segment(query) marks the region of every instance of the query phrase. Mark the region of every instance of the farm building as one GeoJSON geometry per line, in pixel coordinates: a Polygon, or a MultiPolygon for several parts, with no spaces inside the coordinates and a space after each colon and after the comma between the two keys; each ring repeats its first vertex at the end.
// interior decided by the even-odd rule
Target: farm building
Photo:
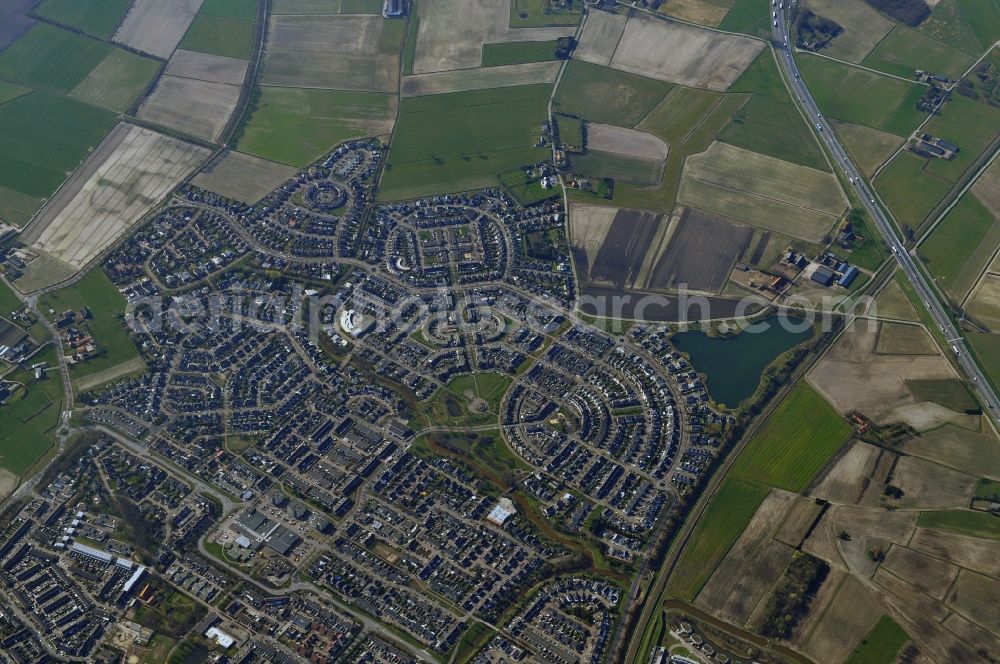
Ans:
{"type": "Polygon", "coordinates": [[[858,268],[854,266],[849,266],[837,280],[838,285],[846,288],[850,286],[859,273],[858,268]]]}
{"type": "Polygon", "coordinates": [[[407,12],[407,0],[385,0],[383,6],[383,16],[386,18],[401,18],[406,16],[407,12]]]}
{"type": "Polygon", "coordinates": [[[834,279],[834,272],[829,268],[825,266],[818,266],[810,278],[815,282],[827,287],[833,283],[834,279]]]}

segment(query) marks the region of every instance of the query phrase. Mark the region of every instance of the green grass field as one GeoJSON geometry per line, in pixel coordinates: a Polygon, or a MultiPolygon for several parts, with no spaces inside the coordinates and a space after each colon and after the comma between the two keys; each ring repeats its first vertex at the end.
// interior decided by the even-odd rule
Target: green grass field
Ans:
{"type": "Polygon", "coordinates": [[[944,75],[957,80],[976,58],[944,43],[901,25],[896,25],[893,29],[862,62],[863,65],[908,79],[912,78],[915,69],[921,69],[944,75]]]}
{"type": "Polygon", "coordinates": [[[764,49],[743,73],[730,87],[727,91],[732,93],[739,92],[758,94],[767,96],[783,98],[788,96],[788,91],[779,72],[773,56],[768,49],[764,49]]]}
{"type": "Polygon", "coordinates": [[[382,10],[383,4],[382,0],[342,0],[341,14],[380,14],[382,10]]]}
{"type": "Polygon", "coordinates": [[[126,113],[141,95],[146,91],[159,72],[161,66],[159,62],[151,58],[137,56],[123,49],[115,49],[69,93],[70,97],[120,113],[126,113]]]}
{"type": "Polygon", "coordinates": [[[882,123],[882,129],[900,136],[908,136],[916,126],[926,118],[925,114],[917,109],[917,105],[924,93],[925,87],[913,84],[908,91],[906,96],[895,110],[882,123]]]}
{"type": "Polygon", "coordinates": [[[246,20],[244,21],[255,21],[257,16],[258,0],[205,0],[200,10],[200,14],[246,20]]]}
{"type": "Polygon", "coordinates": [[[991,250],[975,264],[969,263],[996,224],[992,214],[973,195],[965,194],[917,249],[919,254],[941,286],[958,299],[962,299],[968,292],[991,257],[991,250]]]}
{"type": "Polygon", "coordinates": [[[498,174],[549,158],[549,149],[536,146],[542,122],[546,119],[546,104],[552,86],[541,84],[505,88],[402,98],[392,142],[379,191],[382,200],[406,199],[429,194],[471,190],[497,184],[498,174]]]}
{"type": "Polygon", "coordinates": [[[557,43],[554,39],[549,41],[525,42],[512,42],[489,44],[484,44],[482,48],[482,57],[481,66],[486,67],[548,61],[554,60],[557,43]]]}
{"type": "MultiPolygon", "coordinates": [[[[918,32],[939,42],[947,44],[976,57],[984,50],[985,45],[979,41],[978,36],[966,19],[965,14],[959,7],[955,0],[938,0],[934,6],[931,16],[916,28],[918,32]]],[[[993,0],[988,0],[984,5],[991,5],[993,0]]]]}
{"type": "Polygon", "coordinates": [[[763,37],[769,36],[771,27],[769,11],[770,7],[768,0],[735,0],[734,5],[719,26],[719,29],[728,31],[737,32],[763,37]]]}
{"type": "Polygon", "coordinates": [[[958,412],[979,410],[979,405],[971,392],[963,382],[957,379],[923,379],[919,380],[906,380],[906,387],[921,401],[928,401],[937,403],[958,412]]]}
{"type": "MultiPolygon", "coordinates": [[[[37,383],[29,387],[26,393],[22,390],[14,394],[6,405],[0,407],[0,467],[18,476],[22,475],[50,449],[53,440],[47,434],[57,425],[60,407],[58,402],[53,402],[41,387],[42,383],[37,383]]],[[[59,383],[58,374],[46,378],[44,383],[59,383]]]]}
{"type": "Polygon", "coordinates": [[[30,88],[12,83],[0,81],[0,105],[24,95],[32,91],[30,88]]]}
{"type": "Polygon", "coordinates": [[[250,21],[213,15],[201,11],[192,23],[178,46],[184,49],[240,59],[247,59],[252,55],[254,34],[254,23],[250,21]]]}
{"type": "Polygon", "coordinates": [[[670,595],[689,602],[694,600],[725,555],[747,525],[755,512],[768,493],[767,488],[729,478],[722,483],[688,541],[668,582],[667,591],[670,595]]]}
{"type": "Polygon", "coordinates": [[[719,139],[730,144],[798,164],[825,171],[830,170],[809,128],[791,100],[755,94],[719,135],[719,139]]]}
{"type": "Polygon", "coordinates": [[[24,223],[41,205],[41,198],[50,196],[62,183],[70,172],[78,166],[114,125],[117,119],[113,114],[73,100],[45,92],[34,92],[0,105],[0,168],[0,218],[15,223],[24,223]]]}
{"type": "Polygon", "coordinates": [[[874,182],[876,188],[899,222],[916,229],[935,206],[949,190],[951,186],[949,182],[924,171],[925,159],[908,152],[903,152],[893,159],[880,173],[874,182]]]}
{"type": "Polygon", "coordinates": [[[44,23],[40,23],[0,55],[0,77],[36,88],[68,93],[105,59],[114,48],[106,43],[79,35],[44,23]]]}
{"type": "Polygon", "coordinates": [[[238,143],[240,150],[275,161],[301,167],[311,163],[341,142],[371,134],[362,126],[365,120],[380,123],[393,117],[395,97],[388,94],[317,89],[286,88],[265,86],[261,88],[261,99],[247,124],[238,143]]]}
{"type": "Polygon", "coordinates": [[[9,316],[11,312],[19,308],[22,304],[11,288],[7,286],[5,282],[0,282],[0,316],[9,316]]]}
{"type": "Polygon", "coordinates": [[[838,451],[851,434],[850,425],[805,381],[800,381],[781,402],[750,441],[732,468],[731,473],[736,477],[795,492],[802,492],[826,464],[838,451]]]}
{"type": "Polygon", "coordinates": [[[72,286],[44,295],[39,300],[39,308],[45,314],[50,309],[55,310],[57,316],[70,309],[78,311],[84,307],[89,307],[93,317],[87,324],[103,354],[74,367],[72,371],[75,377],[82,377],[114,366],[137,357],[139,353],[132,343],[120,317],[125,311],[126,301],[101,268],[97,266],[72,286]]]}
{"type": "Polygon", "coordinates": [[[921,512],[917,524],[920,527],[936,529],[979,538],[1000,540],[1000,517],[985,512],[965,510],[942,510],[921,512]]]}
{"type": "Polygon", "coordinates": [[[576,115],[590,121],[631,127],[640,121],[672,88],[671,84],[581,61],[573,60],[568,64],[561,80],[553,105],[555,110],[570,115],[576,115]]]}
{"type": "Polygon", "coordinates": [[[45,0],[31,12],[36,15],[64,25],[76,28],[84,32],[103,39],[111,36],[125,12],[131,4],[131,0],[45,0]]]}
{"type": "Polygon", "coordinates": [[[671,146],[680,146],[701,120],[706,117],[724,96],[718,92],[678,86],[671,90],[661,102],[642,119],[637,128],[657,135],[671,146]]]}
{"type": "Polygon", "coordinates": [[[935,117],[930,120],[926,126],[926,131],[959,146],[960,150],[951,160],[934,159],[929,162],[928,171],[954,182],[971,166],[1000,132],[1000,109],[985,103],[978,102],[958,94],[953,94],[935,117]]]}
{"type": "Polygon", "coordinates": [[[598,178],[613,178],[617,183],[629,183],[641,186],[655,186],[661,184],[664,168],[664,161],[655,159],[636,157],[592,150],[588,150],[586,154],[580,155],[572,155],[570,159],[571,170],[584,176],[598,178]]]}
{"type": "Polygon", "coordinates": [[[847,661],[846,664],[893,664],[904,644],[909,641],[909,637],[904,630],[890,618],[884,615],[862,642],[847,661]]]}
{"type": "Polygon", "coordinates": [[[581,8],[583,3],[574,3],[574,8],[567,10],[557,9],[552,6],[549,0],[512,0],[510,4],[510,27],[515,28],[529,27],[568,26],[578,25],[582,17],[581,8]]]}
{"type": "Polygon", "coordinates": [[[977,37],[981,45],[993,44],[1000,39],[1000,6],[995,1],[987,2],[980,0],[955,0],[957,5],[977,37]]]}
{"type": "Polygon", "coordinates": [[[905,124],[908,128],[899,135],[908,136],[927,115],[916,109],[915,104],[905,107],[903,102],[909,102],[911,90],[916,87],[922,93],[925,88],[890,77],[880,75],[830,59],[806,54],[799,58],[800,69],[805,80],[824,114],[844,121],[888,130],[885,125],[892,116],[892,129],[899,129],[905,124]],[[897,110],[908,111],[908,118],[893,117],[897,110]]]}
{"type": "Polygon", "coordinates": [[[978,360],[980,365],[995,389],[1000,385],[1000,335],[985,333],[977,333],[969,332],[966,337],[978,360]]]}

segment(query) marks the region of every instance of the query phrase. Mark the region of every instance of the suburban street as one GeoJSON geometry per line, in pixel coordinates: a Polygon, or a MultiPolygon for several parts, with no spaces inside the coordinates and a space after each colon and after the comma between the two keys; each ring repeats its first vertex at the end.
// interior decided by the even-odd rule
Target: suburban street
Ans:
{"type": "Polygon", "coordinates": [[[792,53],[791,27],[788,20],[788,13],[782,5],[773,6],[776,16],[773,32],[779,55],[778,60],[792,88],[793,96],[808,118],[840,170],[848,179],[906,277],[917,293],[934,322],[945,337],[957,362],[972,383],[971,387],[993,421],[1000,424],[1000,402],[985,376],[968,352],[964,338],[947,313],[947,305],[942,302],[923,274],[897,234],[894,222],[888,218],[876,201],[874,194],[861,173],[837,138],[829,122],[823,115],[802,79],[792,53]]]}

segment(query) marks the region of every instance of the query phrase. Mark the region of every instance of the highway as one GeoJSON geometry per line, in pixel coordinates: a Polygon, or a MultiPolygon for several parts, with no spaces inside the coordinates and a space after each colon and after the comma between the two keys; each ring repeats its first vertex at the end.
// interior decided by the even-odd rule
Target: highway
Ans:
{"type": "Polygon", "coordinates": [[[788,13],[793,1],[783,3],[778,0],[773,0],[773,33],[779,64],[791,86],[793,97],[808,118],[819,138],[832,156],[836,167],[843,173],[865,207],[898,264],[947,342],[958,364],[971,382],[971,386],[993,423],[1000,423],[1000,402],[985,376],[968,352],[965,341],[947,313],[947,309],[916,264],[896,232],[894,222],[886,216],[861,173],[838,140],[829,122],[823,115],[803,81],[792,53],[792,42],[788,13]]]}

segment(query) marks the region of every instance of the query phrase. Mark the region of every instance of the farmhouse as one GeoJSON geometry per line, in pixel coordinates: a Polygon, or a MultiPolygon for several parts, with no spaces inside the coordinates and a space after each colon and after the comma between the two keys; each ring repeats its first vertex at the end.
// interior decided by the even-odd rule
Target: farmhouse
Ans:
{"type": "Polygon", "coordinates": [[[826,287],[832,285],[834,278],[834,274],[832,270],[825,266],[818,266],[810,277],[812,281],[816,282],[826,287]]]}

